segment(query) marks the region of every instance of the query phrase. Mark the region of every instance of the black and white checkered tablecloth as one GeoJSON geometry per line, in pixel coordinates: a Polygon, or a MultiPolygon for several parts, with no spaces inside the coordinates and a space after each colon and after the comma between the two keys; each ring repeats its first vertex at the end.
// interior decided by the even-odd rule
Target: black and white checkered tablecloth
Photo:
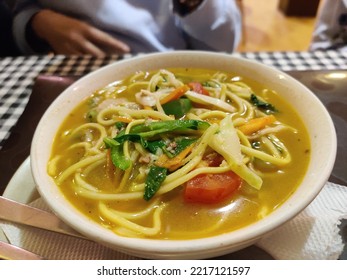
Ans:
{"type": "MultiPolygon", "coordinates": [[[[12,57],[0,58],[0,150],[4,140],[8,137],[12,127],[14,126],[22,113],[28,101],[35,78],[40,74],[55,75],[70,75],[79,76],[84,75],[103,66],[121,59],[116,56],[111,56],[104,58],[95,58],[87,56],[80,57],[76,56],[31,56],[29,57],[12,57]]],[[[296,70],[300,71],[311,70],[336,70],[347,69],[347,52],[331,51],[326,52],[266,52],[244,53],[236,53],[234,55],[259,61],[270,66],[276,67],[284,71],[289,71],[296,70]]],[[[124,59],[132,57],[131,54],[121,58],[124,59]]]]}

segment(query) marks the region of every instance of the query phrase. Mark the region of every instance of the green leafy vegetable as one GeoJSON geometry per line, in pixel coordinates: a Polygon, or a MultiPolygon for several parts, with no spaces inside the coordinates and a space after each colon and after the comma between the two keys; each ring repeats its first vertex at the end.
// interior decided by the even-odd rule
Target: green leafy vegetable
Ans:
{"type": "Polygon", "coordinates": [[[157,154],[158,150],[162,150],[162,147],[163,149],[166,145],[166,142],[163,140],[157,140],[153,141],[148,141],[147,144],[147,150],[148,150],[153,154],[157,154]]]}
{"type": "Polygon", "coordinates": [[[124,130],[126,126],[126,123],[122,122],[116,122],[115,125],[118,130],[124,130]]]}
{"type": "Polygon", "coordinates": [[[122,170],[124,170],[128,169],[131,165],[132,161],[128,158],[126,158],[123,152],[123,145],[118,145],[120,146],[112,147],[111,150],[111,158],[112,162],[114,165],[122,170]]]}
{"type": "Polygon", "coordinates": [[[106,146],[106,148],[111,148],[117,146],[118,146],[121,144],[115,140],[115,139],[107,137],[106,136],[103,140],[106,146]]]}
{"type": "Polygon", "coordinates": [[[121,130],[117,136],[113,138],[104,137],[104,142],[107,148],[111,148],[111,158],[114,165],[123,170],[127,169],[131,163],[130,159],[126,158],[123,152],[123,144],[128,141],[139,143],[146,149],[155,154],[160,147],[169,157],[173,157],[176,155],[195,140],[190,140],[183,138],[176,143],[175,149],[168,149],[167,143],[163,140],[160,140],[163,142],[149,142],[148,139],[162,133],[175,131],[198,130],[204,130],[211,126],[207,122],[196,120],[174,120],[170,121],[160,121],[143,124],[133,127],[129,134],[125,134],[125,129],[121,130]]]}
{"type": "Polygon", "coordinates": [[[117,136],[114,138],[113,139],[119,143],[122,144],[126,141],[136,142],[141,143],[141,145],[145,148],[147,148],[148,144],[148,143],[140,134],[136,134],[130,133],[132,134],[125,134],[118,136],[117,136]]]}
{"type": "Polygon", "coordinates": [[[260,109],[264,110],[266,114],[269,114],[277,112],[278,110],[271,104],[260,100],[255,94],[251,94],[250,100],[252,104],[256,106],[260,109]]]}
{"type": "Polygon", "coordinates": [[[167,169],[162,167],[155,166],[151,166],[147,177],[145,182],[145,186],[144,199],[147,201],[151,199],[159,189],[161,185],[166,178],[167,174],[167,169]]]}
{"type": "Polygon", "coordinates": [[[166,121],[155,121],[134,126],[129,133],[137,133],[144,137],[151,137],[159,133],[169,132],[177,130],[181,131],[190,130],[188,129],[197,130],[206,130],[210,125],[208,122],[196,120],[170,120],[166,121]]]}
{"type": "MultiPolygon", "coordinates": [[[[181,137],[178,138],[174,139],[175,140],[170,143],[174,143],[174,147],[173,149],[169,149],[165,146],[163,150],[164,150],[165,154],[170,158],[172,158],[176,156],[182,152],[185,149],[197,140],[197,138],[181,137]]],[[[170,145],[169,146],[170,148],[170,145]]]]}
{"type": "Polygon", "coordinates": [[[148,141],[147,144],[147,148],[151,153],[156,154],[158,153],[158,150],[160,150],[166,154],[169,158],[172,158],[176,156],[198,139],[199,138],[185,137],[178,137],[170,141],[158,140],[152,141],[148,141]]]}
{"type": "Polygon", "coordinates": [[[130,167],[132,162],[129,158],[125,157],[123,150],[123,144],[118,142],[114,139],[110,138],[103,138],[106,148],[110,149],[111,160],[114,165],[122,170],[126,170],[130,167]]]}
{"type": "Polygon", "coordinates": [[[185,98],[181,98],[166,103],[162,105],[164,112],[168,115],[174,115],[176,119],[177,118],[180,118],[184,116],[192,107],[191,101],[189,99],[185,98]]]}

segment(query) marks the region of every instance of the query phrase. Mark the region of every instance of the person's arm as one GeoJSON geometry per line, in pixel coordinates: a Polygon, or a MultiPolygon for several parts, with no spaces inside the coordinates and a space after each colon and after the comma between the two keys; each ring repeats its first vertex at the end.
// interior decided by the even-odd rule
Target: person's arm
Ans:
{"type": "Polygon", "coordinates": [[[181,2],[185,0],[174,0],[173,6],[174,8],[174,12],[178,15],[180,26],[186,35],[189,46],[189,48],[203,50],[222,51],[231,52],[235,50],[239,43],[241,37],[242,23],[240,11],[234,0],[204,0],[192,9],[192,11],[184,14],[183,15],[179,13],[177,7],[175,9],[175,2],[181,2]]]}
{"type": "Polygon", "coordinates": [[[34,1],[17,1],[23,4],[15,6],[14,32],[16,35],[16,40],[23,53],[30,54],[44,51],[50,48],[54,53],[61,54],[90,54],[96,56],[102,56],[106,54],[118,53],[126,53],[130,51],[128,46],[124,43],[112,37],[106,33],[84,22],[47,9],[43,9],[37,5],[34,1]]]}
{"type": "Polygon", "coordinates": [[[130,51],[129,47],[124,43],[114,38],[108,34],[84,22],[47,9],[44,9],[34,15],[31,21],[31,25],[32,29],[39,38],[47,42],[52,48],[55,53],[62,54],[90,54],[96,56],[103,56],[106,54],[118,53],[119,54],[126,53],[130,51]]]}
{"type": "Polygon", "coordinates": [[[12,9],[13,19],[12,31],[15,42],[21,53],[26,54],[35,54],[36,52],[27,40],[27,28],[28,24],[34,14],[35,15],[41,9],[37,2],[32,0],[17,0],[13,5],[12,9]]]}

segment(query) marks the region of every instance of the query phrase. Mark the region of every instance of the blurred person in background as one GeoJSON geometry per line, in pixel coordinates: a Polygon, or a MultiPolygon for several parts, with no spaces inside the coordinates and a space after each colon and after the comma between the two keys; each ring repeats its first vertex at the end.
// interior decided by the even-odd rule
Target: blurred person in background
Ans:
{"type": "Polygon", "coordinates": [[[317,18],[316,24],[314,29],[312,41],[310,45],[310,50],[317,50],[340,49],[347,51],[347,0],[325,0],[321,5],[317,18]]]}
{"type": "Polygon", "coordinates": [[[13,9],[13,32],[16,43],[23,54],[29,54],[46,53],[51,51],[57,54],[90,54],[96,56],[103,56],[107,54],[117,54],[162,51],[185,49],[190,49],[233,52],[238,45],[241,35],[241,17],[239,9],[234,0],[113,0],[68,0],[64,1],[54,0],[16,0],[13,9]]]}

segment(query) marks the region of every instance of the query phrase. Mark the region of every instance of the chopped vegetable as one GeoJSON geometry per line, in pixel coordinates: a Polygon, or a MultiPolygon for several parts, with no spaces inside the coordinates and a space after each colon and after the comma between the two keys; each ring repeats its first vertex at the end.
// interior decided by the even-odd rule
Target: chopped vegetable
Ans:
{"type": "Polygon", "coordinates": [[[197,141],[197,138],[183,137],[177,137],[179,138],[175,138],[172,142],[169,143],[168,147],[164,147],[164,152],[171,158],[176,156],[179,154],[188,147],[192,145],[193,143],[197,141]]]}
{"type": "Polygon", "coordinates": [[[116,128],[120,131],[124,129],[125,129],[126,125],[126,123],[122,122],[116,122],[115,125],[116,128]]]}
{"type": "Polygon", "coordinates": [[[197,138],[183,137],[178,137],[170,141],[161,140],[149,141],[147,143],[147,148],[151,153],[156,154],[158,153],[158,150],[165,153],[168,158],[172,158],[176,156],[180,153],[187,147],[189,146],[196,141],[197,141],[197,138]]]}
{"type": "Polygon", "coordinates": [[[241,147],[237,133],[234,127],[231,119],[231,115],[229,115],[220,122],[219,132],[214,135],[213,136],[209,144],[216,152],[223,156],[229,165],[231,169],[251,186],[259,190],[262,184],[262,179],[255,173],[246,166],[243,161],[243,157],[241,153],[241,147]]]}
{"type": "Polygon", "coordinates": [[[167,174],[167,169],[162,167],[155,166],[151,166],[147,177],[145,183],[145,188],[144,199],[147,201],[151,199],[155,194],[158,190],[166,178],[167,174]]]}
{"type": "MultiPolygon", "coordinates": [[[[170,121],[157,121],[146,124],[137,125],[132,128],[131,133],[127,134],[124,133],[124,128],[115,138],[104,138],[104,142],[107,148],[111,148],[111,158],[115,166],[125,170],[124,168],[129,167],[128,159],[126,159],[123,153],[123,145],[125,141],[130,141],[140,143],[142,147],[151,151],[156,151],[159,147],[170,156],[174,156],[184,149],[193,142],[196,141],[195,138],[183,138],[177,139],[176,148],[170,151],[163,146],[167,144],[165,143],[156,142],[149,144],[147,139],[156,136],[157,134],[179,130],[180,132],[190,130],[204,130],[211,126],[207,122],[196,120],[174,120],[170,121]]],[[[117,123],[119,127],[121,125],[117,123]]]]}
{"type": "Polygon", "coordinates": [[[260,100],[255,94],[251,94],[250,99],[251,103],[256,106],[260,109],[264,110],[265,113],[268,114],[274,113],[278,111],[272,104],[268,103],[265,102],[260,100]]]}
{"type": "Polygon", "coordinates": [[[126,170],[127,169],[131,166],[132,162],[129,158],[125,157],[123,150],[123,144],[121,144],[115,140],[111,138],[104,138],[104,142],[106,146],[106,147],[110,149],[110,154],[111,160],[114,165],[122,170],[126,170]]]}
{"type": "Polygon", "coordinates": [[[240,177],[231,171],[228,171],[223,173],[217,174],[201,174],[195,177],[190,180],[185,184],[184,197],[184,201],[191,203],[202,203],[209,204],[218,203],[230,197],[241,185],[242,181],[240,177]]]}
{"type": "Polygon", "coordinates": [[[179,98],[185,94],[185,92],[189,90],[189,88],[186,84],[175,89],[170,93],[161,99],[160,100],[160,104],[165,104],[170,101],[175,100],[179,98]]]}
{"type": "Polygon", "coordinates": [[[226,102],[214,97],[208,96],[191,91],[187,91],[185,94],[190,100],[196,103],[200,104],[213,106],[228,112],[235,112],[236,110],[233,106],[226,102]]]}
{"type": "Polygon", "coordinates": [[[147,148],[148,144],[148,142],[139,134],[122,134],[124,135],[117,136],[114,138],[112,139],[114,140],[120,144],[122,144],[126,141],[136,142],[141,144],[144,148],[147,148]]]}
{"type": "Polygon", "coordinates": [[[252,119],[246,123],[237,128],[246,135],[250,135],[264,128],[268,125],[271,124],[276,121],[276,118],[273,116],[275,115],[270,115],[262,117],[253,119],[252,119]]]}
{"type": "Polygon", "coordinates": [[[129,123],[133,120],[131,118],[123,116],[114,116],[114,119],[118,122],[129,123]]]}
{"type": "Polygon", "coordinates": [[[197,82],[192,82],[188,83],[189,88],[193,91],[197,93],[209,96],[209,94],[208,90],[207,90],[203,87],[201,83],[197,82]]]}
{"type": "Polygon", "coordinates": [[[169,169],[171,171],[173,171],[180,167],[181,165],[182,160],[190,153],[193,147],[193,145],[190,145],[180,152],[179,154],[172,158],[168,157],[167,154],[162,154],[155,163],[155,165],[169,169]]]}
{"type": "Polygon", "coordinates": [[[144,137],[150,137],[155,135],[159,133],[168,132],[177,130],[182,131],[191,130],[206,130],[210,126],[208,122],[196,120],[169,120],[167,121],[155,121],[147,123],[137,125],[132,128],[130,132],[132,133],[136,133],[140,134],[144,137]]]}
{"type": "Polygon", "coordinates": [[[112,162],[114,165],[122,170],[126,170],[127,169],[131,166],[132,162],[129,158],[125,157],[125,156],[123,152],[123,145],[118,145],[120,146],[112,147],[111,150],[111,158],[112,162]]]}
{"type": "Polygon", "coordinates": [[[166,142],[163,140],[156,140],[154,141],[148,141],[147,144],[147,150],[148,150],[153,154],[157,154],[158,152],[158,150],[162,150],[162,147],[163,149],[166,145],[166,142]]]}
{"type": "Polygon", "coordinates": [[[167,103],[162,106],[162,107],[164,111],[167,115],[174,115],[176,119],[183,117],[192,107],[191,101],[189,99],[185,98],[179,98],[181,99],[174,100],[167,103]]]}

